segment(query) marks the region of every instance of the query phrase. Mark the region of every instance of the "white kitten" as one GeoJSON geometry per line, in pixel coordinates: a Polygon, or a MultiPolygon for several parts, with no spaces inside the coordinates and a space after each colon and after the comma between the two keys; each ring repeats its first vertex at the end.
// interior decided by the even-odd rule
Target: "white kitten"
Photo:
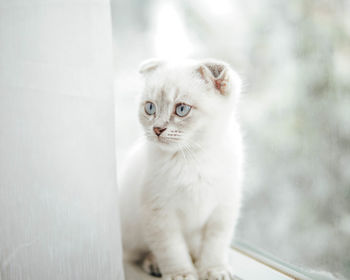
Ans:
{"type": "Polygon", "coordinates": [[[228,262],[228,251],[240,208],[242,168],[242,148],[240,130],[235,118],[236,105],[240,90],[240,81],[236,73],[225,63],[213,60],[199,62],[189,61],[174,63],[151,60],[142,65],[140,71],[145,76],[145,88],[140,102],[139,118],[146,135],[146,140],[136,145],[131,153],[121,181],[121,214],[124,255],[127,260],[143,261],[143,267],[148,273],[160,276],[168,280],[217,279],[224,280],[233,279],[228,262]]]}

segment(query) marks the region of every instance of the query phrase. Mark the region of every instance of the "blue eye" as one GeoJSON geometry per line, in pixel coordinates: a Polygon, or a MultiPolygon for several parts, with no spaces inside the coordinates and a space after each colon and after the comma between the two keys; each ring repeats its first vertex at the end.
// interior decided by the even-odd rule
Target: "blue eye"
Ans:
{"type": "Polygon", "coordinates": [[[183,117],[187,115],[190,111],[191,110],[191,106],[181,103],[183,104],[178,104],[176,107],[175,112],[178,116],[183,117]]]}
{"type": "Polygon", "coordinates": [[[145,112],[150,115],[152,115],[156,112],[156,108],[155,104],[154,104],[151,102],[147,102],[145,105],[145,112]]]}

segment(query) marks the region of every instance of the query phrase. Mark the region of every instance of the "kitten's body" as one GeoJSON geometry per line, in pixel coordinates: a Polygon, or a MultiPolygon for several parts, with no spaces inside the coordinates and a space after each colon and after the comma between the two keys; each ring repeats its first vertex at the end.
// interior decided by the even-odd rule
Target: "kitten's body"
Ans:
{"type": "Polygon", "coordinates": [[[221,87],[206,78],[218,78],[208,72],[202,74],[202,65],[192,62],[188,64],[173,67],[157,65],[146,71],[151,71],[146,78],[146,89],[142,99],[157,102],[158,116],[154,115],[151,120],[140,108],[140,119],[149,138],[138,144],[130,155],[121,183],[121,208],[124,254],[128,260],[141,260],[148,255],[146,265],[151,265],[149,272],[157,273],[155,259],[159,265],[160,271],[165,279],[196,279],[198,272],[201,279],[230,279],[231,276],[227,261],[227,253],[240,207],[242,151],[240,131],[233,112],[239,89],[237,77],[228,67],[225,76],[218,75],[225,83],[221,87]],[[193,106],[192,115],[176,120],[171,109],[177,102],[186,102],[193,106]],[[158,125],[166,123],[168,127],[162,140],[148,133],[154,124],[158,125]]]}

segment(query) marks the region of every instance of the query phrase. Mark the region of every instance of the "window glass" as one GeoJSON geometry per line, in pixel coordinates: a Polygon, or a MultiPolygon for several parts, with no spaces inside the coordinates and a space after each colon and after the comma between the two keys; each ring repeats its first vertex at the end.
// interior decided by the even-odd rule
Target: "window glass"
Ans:
{"type": "Polygon", "coordinates": [[[124,134],[119,143],[119,158],[121,162],[131,141],[142,134],[138,129],[129,129],[137,123],[135,108],[136,94],[140,89],[135,77],[138,63],[147,57],[214,57],[227,61],[238,70],[244,82],[244,89],[240,109],[241,122],[245,137],[246,155],[244,193],[244,201],[241,218],[236,231],[236,238],[289,262],[311,270],[325,271],[350,277],[350,88],[350,5],[349,1],[303,0],[288,1],[264,0],[231,1],[227,0],[157,1],[120,1],[114,0],[113,4],[116,45],[116,80],[118,107],[118,131],[124,134]]]}

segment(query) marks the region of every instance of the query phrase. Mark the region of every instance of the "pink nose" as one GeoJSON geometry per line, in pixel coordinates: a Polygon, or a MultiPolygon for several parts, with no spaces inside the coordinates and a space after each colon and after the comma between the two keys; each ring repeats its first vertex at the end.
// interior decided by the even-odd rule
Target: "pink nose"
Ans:
{"type": "Polygon", "coordinates": [[[153,129],[156,135],[158,136],[162,134],[162,131],[163,133],[166,129],[167,128],[155,127],[153,129]]]}

